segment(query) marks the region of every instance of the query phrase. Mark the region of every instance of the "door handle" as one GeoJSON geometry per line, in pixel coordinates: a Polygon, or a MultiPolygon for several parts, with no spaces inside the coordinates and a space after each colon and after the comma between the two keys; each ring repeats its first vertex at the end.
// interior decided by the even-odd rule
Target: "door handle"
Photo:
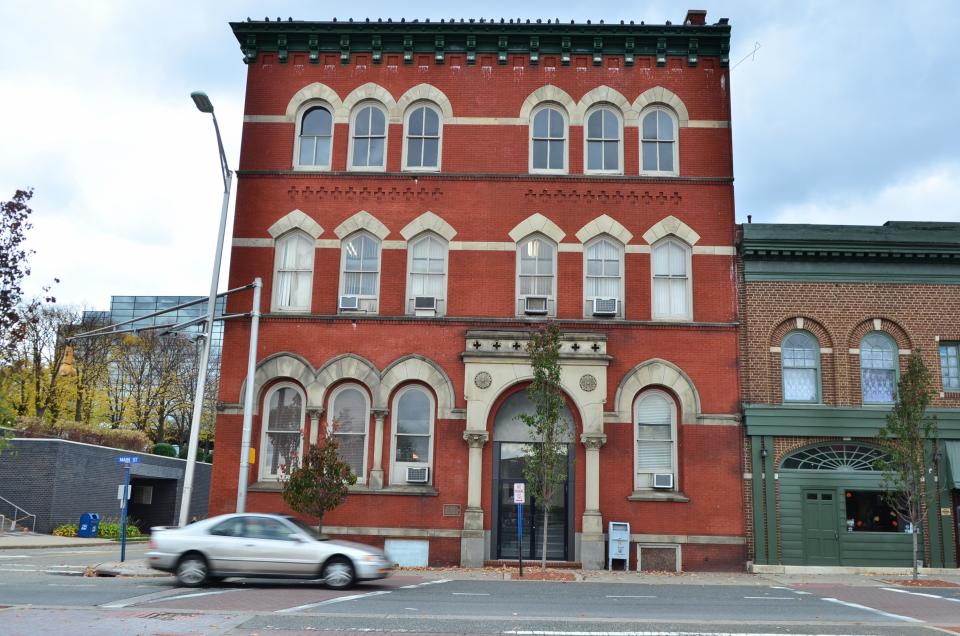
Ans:
{"type": "Polygon", "coordinates": [[[835,540],[839,541],[839,534],[837,530],[834,530],[835,540]]]}

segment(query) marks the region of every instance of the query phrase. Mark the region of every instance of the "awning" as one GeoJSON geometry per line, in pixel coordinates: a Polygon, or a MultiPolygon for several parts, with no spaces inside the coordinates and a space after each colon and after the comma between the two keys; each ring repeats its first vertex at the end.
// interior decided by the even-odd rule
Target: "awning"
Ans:
{"type": "Polygon", "coordinates": [[[950,486],[955,489],[960,489],[960,441],[945,441],[944,444],[948,461],[949,469],[948,475],[949,475],[950,486]]]}

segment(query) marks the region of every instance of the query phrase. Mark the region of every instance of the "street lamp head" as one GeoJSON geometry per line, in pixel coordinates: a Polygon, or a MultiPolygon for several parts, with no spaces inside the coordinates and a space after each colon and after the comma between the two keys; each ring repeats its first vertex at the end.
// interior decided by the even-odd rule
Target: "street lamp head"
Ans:
{"type": "Polygon", "coordinates": [[[199,91],[195,91],[191,93],[191,97],[197,107],[201,112],[213,114],[214,108],[212,103],[206,93],[199,91]]]}

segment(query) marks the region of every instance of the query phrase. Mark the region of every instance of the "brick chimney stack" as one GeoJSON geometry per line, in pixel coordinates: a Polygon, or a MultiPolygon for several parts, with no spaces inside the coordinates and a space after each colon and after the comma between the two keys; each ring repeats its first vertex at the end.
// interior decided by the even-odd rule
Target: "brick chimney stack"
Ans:
{"type": "Polygon", "coordinates": [[[688,10],[684,21],[684,25],[695,26],[700,26],[705,25],[707,12],[706,10],[697,10],[691,9],[688,10]]]}

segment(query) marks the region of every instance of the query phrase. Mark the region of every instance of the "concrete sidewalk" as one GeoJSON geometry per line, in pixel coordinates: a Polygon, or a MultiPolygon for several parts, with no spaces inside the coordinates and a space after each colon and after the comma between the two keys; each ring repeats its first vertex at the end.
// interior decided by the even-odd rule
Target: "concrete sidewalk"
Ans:
{"type": "Polygon", "coordinates": [[[26,532],[6,532],[0,534],[0,550],[17,549],[53,548],[74,547],[83,547],[103,545],[117,545],[115,541],[109,539],[93,538],[64,537],[26,532]]]}

